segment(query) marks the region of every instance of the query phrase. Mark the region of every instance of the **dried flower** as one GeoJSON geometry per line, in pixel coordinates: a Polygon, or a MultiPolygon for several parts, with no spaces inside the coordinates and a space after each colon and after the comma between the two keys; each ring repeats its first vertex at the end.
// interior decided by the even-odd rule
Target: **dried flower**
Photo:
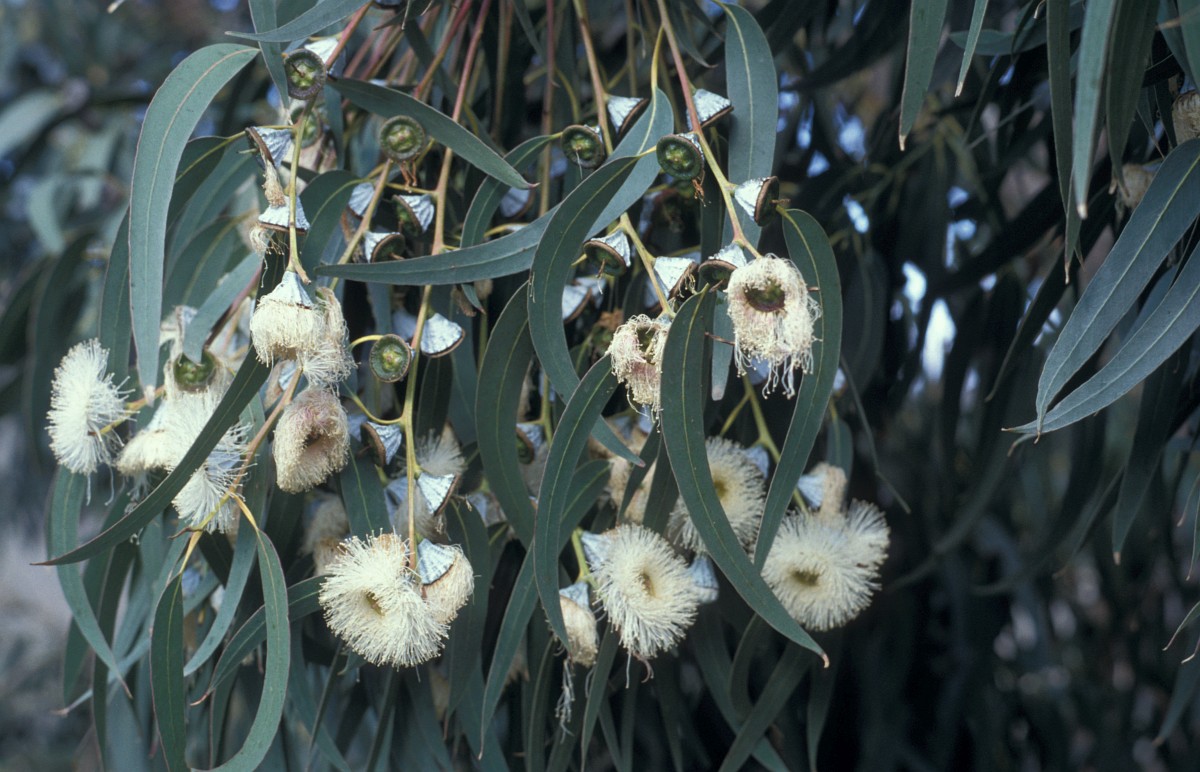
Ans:
{"type": "Polygon", "coordinates": [[[260,297],[250,321],[251,335],[259,360],[265,364],[271,365],[277,360],[297,360],[320,345],[323,335],[324,315],[318,311],[316,304],[309,295],[298,275],[292,271],[286,271],[278,285],[267,295],[260,297]]]}
{"type": "Polygon", "coordinates": [[[791,260],[768,255],[732,272],[728,289],[728,312],[733,324],[735,339],[735,356],[739,372],[744,375],[751,360],[762,360],[772,368],[766,386],[767,392],[781,382],[787,396],[795,396],[793,372],[797,367],[808,373],[812,367],[812,346],[814,342],[814,324],[820,313],[820,307],[811,295],[798,269],[791,260]]]}
{"type": "Polygon", "coordinates": [[[317,388],[308,388],[292,401],[282,413],[275,431],[273,453],[277,469],[277,483],[282,490],[293,493],[306,491],[326,480],[330,474],[343,468],[348,458],[349,440],[347,415],[338,398],[328,391],[317,388]]]}
{"type": "Polygon", "coordinates": [[[1182,144],[1189,140],[1200,137],[1200,93],[1194,89],[1179,95],[1175,100],[1172,106],[1172,119],[1178,144],[1182,144]]]}
{"type": "Polygon", "coordinates": [[[660,408],[661,359],[670,323],[665,317],[653,320],[643,314],[631,318],[615,330],[608,352],[611,358],[614,375],[628,387],[630,401],[636,404],[650,407],[652,413],[656,413],[660,408]]]}
{"type": "Polygon", "coordinates": [[[48,417],[51,450],[64,467],[77,474],[90,475],[101,464],[111,464],[114,450],[121,444],[111,426],[127,416],[123,392],[112,381],[112,376],[107,370],[109,352],[101,346],[97,338],[76,344],[64,357],[54,373],[48,417]]]}
{"type": "Polygon", "coordinates": [[[1126,163],[1122,168],[1122,180],[1114,179],[1114,183],[1117,187],[1119,195],[1119,202],[1125,209],[1133,210],[1140,204],[1153,180],[1157,169],[1139,164],[1126,163]]]}
{"type": "MultiPolygon", "coordinates": [[[[765,481],[757,465],[738,443],[724,438],[714,437],[706,440],[706,452],[716,494],[734,532],[743,547],[748,547],[756,536],[763,512],[765,492],[765,481]]],[[[681,498],[670,515],[669,532],[673,541],[683,548],[695,551],[703,551],[704,545],[681,498]]]]}
{"type": "Polygon", "coordinates": [[[408,544],[393,534],[385,533],[363,541],[356,537],[344,541],[336,558],[330,563],[318,597],[330,629],[354,651],[373,664],[401,667],[411,666],[430,660],[440,652],[448,628],[436,620],[432,609],[422,598],[418,587],[419,579],[407,566],[408,544]]]}
{"type": "Polygon", "coordinates": [[[607,554],[592,567],[599,595],[607,611],[610,620],[620,635],[622,645],[633,655],[641,659],[649,659],[676,645],[695,619],[699,598],[686,564],[661,536],[639,525],[621,525],[607,533],[607,554]]]}

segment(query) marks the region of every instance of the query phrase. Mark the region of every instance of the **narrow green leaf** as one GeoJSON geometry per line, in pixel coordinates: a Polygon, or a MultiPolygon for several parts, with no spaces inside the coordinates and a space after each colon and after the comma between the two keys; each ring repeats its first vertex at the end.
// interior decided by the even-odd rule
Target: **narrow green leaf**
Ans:
{"type": "MultiPolygon", "coordinates": [[[[261,41],[259,45],[263,59],[277,92],[284,95],[287,90],[287,82],[282,59],[282,44],[261,41]]],[[[277,29],[279,25],[276,7],[276,0],[248,0],[248,7],[252,23],[256,32],[277,29]]]]}
{"type": "Polygon", "coordinates": [[[175,269],[182,256],[183,247],[193,240],[195,234],[226,214],[237,193],[258,171],[252,155],[246,151],[242,136],[236,136],[237,141],[229,143],[218,152],[219,160],[211,172],[201,179],[198,172],[179,174],[171,195],[172,203],[181,187],[186,194],[195,186],[186,205],[179,210],[177,217],[168,216],[169,238],[165,254],[165,270],[168,275],[175,269]]]}
{"type": "MultiPolygon", "coordinates": [[[[168,269],[167,278],[164,290],[164,308],[172,308],[178,305],[198,306],[202,304],[229,267],[230,257],[235,254],[244,254],[246,250],[241,239],[241,223],[237,218],[223,217],[213,221],[196,231],[183,247],[168,269]]],[[[128,292],[127,282],[124,291],[128,292]]]]}
{"type": "Polygon", "coordinates": [[[790,255],[808,284],[818,287],[816,294],[822,313],[814,323],[813,370],[804,376],[797,391],[794,411],[767,494],[754,565],[761,568],[793,494],[796,482],[802,474],[823,421],[841,356],[843,315],[840,279],[835,258],[824,231],[809,214],[795,210],[789,210],[783,214],[784,236],[790,255]]]}
{"type": "MultiPolygon", "coordinates": [[[[511,187],[491,177],[483,181],[473,198],[463,223],[461,243],[465,248],[483,243],[487,229],[504,196],[511,187]]],[[[537,158],[545,146],[555,139],[551,136],[538,136],[523,142],[503,157],[515,169],[520,168],[537,158]]]]}
{"type": "Polygon", "coordinates": [[[138,355],[138,375],[143,391],[157,386],[159,324],[161,320],[166,223],[171,192],[185,144],[216,93],[256,55],[256,50],[222,43],[204,48],[188,56],[167,78],[151,102],[143,122],[135,156],[130,194],[130,296],[134,342],[138,355]]]}
{"type": "Polygon", "coordinates": [[[788,638],[823,657],[822,649],[787,613],[742,549],[716,494],[705,448],[704,403],[706,392],[702,387],[706,366],[707,328],[712,312],[712,296],[706,293],[694,296],[686,302],[672,322],[663,357],[662,396],[662,431],[681,496],[710,555],[745,601],[773,627],[788,638]]]}
{"type": "Polygon", "coordinates": [[[1166,442],[1175,429],[1175,411],[1183,385],[1182,363],[1178,355],[1166,361],[1147,381],[1143,390],[1137,423],[1120,488],[1113,518],[1113,548],[1115,559],[1119,562],[1124,545],[1135,518],[1139,513],[1159,465],[1166,442]]]}
{"type": "Polygon", "coordinates": [[[340,234],[340,224],[354,186],[363,180],[343,170],[333,170],[319,175],[308,184],[301,195],[301,200],[310,222],[309,230],[301,247],[301,262],[307,270],[313,270],[324,258],[328,260],[331,251],[339,251],[346,245],[340,234]]]}
{"type": "MultiPolygon", "coordinates": [[[[264,606],[257,609],[239,628],[223,651],[206,690],[206,695],[210,695],[236,673],[245,657],[265,640],[267,633],[267,615],[278,613],[274,609],[268,612],[264,606]]],[[[306,579],[286,588],[287,604],[286,616],[293,621],[297,621],[320,610],[318,596],[323,577],[318,576],[306,579]]],[[[258,560],[262,561],[261,543],[258,552],[258,560]]]]}
{"type": "MultiPolygon", "coordinates": [[[[52,490],[47,527],[47,538],[49,550],[55,552],[63,551],[75,542],[81,508],[88,483],[88,478],[61,468],[56,473],[52,490]]],[[[78,567],[71,565],[58,565],[57,572],[61,587],[76,626],[98,657],[119,680],[122,671],[111,647],[100,628],[94,609],[89,599],[78,567]]],[[[122,679],[122,687],[128,691],[122,679]]]]}
{"type": "Polygon", "coordinates": [[[970,64],[978,44],[983,21],[986,15],[988,0],[975,0],[974,7],[967,37],[964,46],[964,54],[959,74],[955,94],[956,98],[961,95],[970,64]]]}
{"type": "Polygon", "coordinates": [[[286,43],[306,38],[347,17],[366,4],[361,0],[322,0],[293,20],[277,28],[254,33],[228,32],[230,36],[261,42],[286,43]]]}
{"type": "Polygon", "coordinates": [[[260,701],[248,734],[242,746],[228,761],[215,769],[228,771],[256,769],[266,756],[277,732],[284,705],[290,664],[289,603],[290,590],[285,583],[282,567],[273,545],[261,531],[256,533],[258,562],[261,577],[264,605],[261,610],[266,632],[267,655],[260,701]]]}
{"type": "Polygon", "coordinates": [[[904,82],[901,100],[901,110],[899,136],[900,148],[904,149],[906,137],[914,125],[922,104],[929,90],[945,17],[947,0],[920,0],[912,3],[909,21],[909,30],[904,82]]]}
{"type": "MultiPolygon", "coordinates": [[[[770,176],[773,170],[779,108],[778,93],[778,77],[770,48],[765,36],[751,13],[738,5],[724,5],[727,21],[725,36],[726,91],[733,107],[729,134],[728,167],[730,180],[737,184],[750,179],[770,176]]],[[[743,218],[742,226],[748,240],[756,245],[762,228],[751,220],[743,218]]]]}
{"type": "Polygon", "coordinates": [[[110,252],[104,282],[104,286],[97,332],[102,346],[109,351],[109,367],[113,373],[115,382],[123,382],[128,375],[129,353],[131,342],[131,309],[129,301],[129,252],[128,231],[129,217],[127,211],[122,220],[110,252]]]}
{"type": "Polygon", "coordinates": [[[619,650],[619,635],[610,627],[603,634],[598,651],[596,661],[592,668],[586,690],[586,698],[583,725],[581,731],[581,747],[586,749],[590,747],[595,725],[600,715],[601,709],[607,707],[608,685],[609,675],[619,650]]]}
{"type": "Polygon", "coordinates": [[[246,257],[224,276],[198,309],[196,314],[187,326],[183,346],[183,354],[194,362],[200,361],[204,344],[212,329],[233,303],[247,287],[262,266],[262,259],[254,253],[246,257]]]}
{"type": "MultiPolygon", "coordinates": [[[[472,675],[481,675],[479,636],[486,623],[488,604],[488,588],[493,571],[486,527],[478,513],[456,502],[451,502],[446,517],[447,532],[452,543],[460,543],[476,577],[475,586],[470,599],[453,622],[444,657],[448,673],[449,695],[446,710],[448,716],[454,712],[470,690],[472,675]]],[[[474,712],[477,716],[482,709],[482,703],[464,706],[464,712],[474,712]]]]}
{"type": "Polygon", "coordinates": [[[150,636],[150,668],[155,720],[167,770],[188,770],[185,758],[187,739],[185,720],[187,700],[183,671],[183,628],[182,573],[178,573],[167,586],[157,604],[150,636]]]}
{"type": "Polygon", "coordinates": [[[1151,2],[1131,2],[1127,0],[1119,4],[1110,34],[1110,52],[1107,80],[1104,92],[1104,107],[1109,153],[1115,178],[1123,183],[1122,160],[1141,94],[1143,81],[1155,31],[1156,4],[1151,2]]]}
{"type": "Polygon", "coordinates": [[[227,156],[227,152],[230,142],[224,138],[208,136],[194,138],[186,143],[180,159],[168,210],[167,223],[173,223],[180,217],[199,189],[227,156]]]}
{"type": "MultiPolygon", "coordinates": [[[[529,287],[529,309],[530,334],[540,362],[550,382],[560,394],[572,393],[580,382],[568,353],[561,312],[563,289],[582,250],[583,241],[590,235],[595,211],[616,203],[622,203],[622,211],[642,196],[645,186],[626,199],[615,198],[624,183],[636,170],[652,179],[657,173],[657,160],[648,156],[642,159],[626,158],[612,160],[593,173],[568,196],[553,217],[535,252],[529,287]],[[648,161],[654,168],[643,165],[648,161]]],[[[595,428],[595,437],[613,452],[632,461],[636,458],[624,446],[606,424],[600,422],[595,428]]]]}
{"type": "Polygon", "coordinates": [[[1197,67],[1196,63],[1200,63],[1200,0],[1177,0],[1179,30],[1186,53],[1186,62],[1180,62],[1187,70],[1192,79],[1193,83],[1197,82],[1197,67]]]}
{"type": "Polygon", "coordinates": [[[523,382],[533,357],[533,346],[528,333],[527,294],[523,285],[514,294],[497,321],[489,339],[480,364],[480,371],[489,374],[491,388],[477,390],[475,406],[478,448],[482,465],[492,491],[519,539],[528,547],[533,539],[534,513],[514,449],[516,441],[516,419],[523,382]]]}
{"type": "MultiPolygon", "coordinates": [[[[1047,30],[1043,25],[1031,23],[1011,32],[1003,32],[992,29],[982,29],[975,51],[977,55],[992,57],[997,56],[1010,56],[1029,51],[1046,44],[1047,40],[1047,30]]],[[[1066,20],[1068,32],[1076,30],[1083,24],[1084,3],[1075,3],[1070,6],[1066,20]]],[[[955,32],[950,35],[950,40],[956,45],[965,49],[969,33],[955,32]]],[[[1070,4],[1072,0],[1065,0],[1070,4]]]]}
{"type": "Polygon", "coordinates": [[[537,590],[553,631],[562,642],[568,640],[559,600],[559,554],[564,540],[563,521],[572,492],[571,478],[593,427],[600,420],[601,412],[618,385],[607,354],[592,366],[572,395],[557,427],[551,444],[540,493],[532,548],[535,564],[535,575],[537,590]]]}
{"type": "Polygon", "coordinates": [[[1091,0],[1085,6],[1085,15],[1078,62],[1074,113],[1076,120],[1074,129],[1071,184],[1075,207],[1083,219],[1087,217],[1087,202],[1092,160],[1099,123],[1100,100],[1108,53],[1108,43],[1118,0],[1091,0]]]}
{"type": "Polygon", "coordinates": [[[501,623],[488,673],[482,701],[483,705],[481,727],[485,729],[490,726],[501,696],[507,676],[519,647],[527,625],[536,605],[538,595],[534,579],[534,560],[532,552],[527,552],[512,589],[501,623]]]}
{"type": "MultiPolygon", "coordinates": [[[[285,715],[285,723],[298,713],[300,721],[310,737],[309,756],[311,764],[312,750],[314,745],[329,764],[342,772],[351,772],[351,767],[330,735],[328,729],[320,719],[319,708],[313,695],[306,672],[307,666],[303,649],[303,633],[298,625],[292,632],[291,649],[292,660],[289,670],[287,692],[288,704],[290,708],[285,715]]],[[[336,671],[335,666],[328,669],[332,675],[336,671]]]]}
{"type": "Polygon", "coordinates": [[[352,79],[341,79],[336,84],[339,91],[353,104],[371,113],[386,118],[398,115],[407,115],[420,122],[429,135],[445,145],[466,161],[490,176],[512,187],[524,189],[532,187],[518,172],[477,136],[444,114],[403,92],[352,79]]]}
{"type": "Polygon", "coordinates": [[[809,765],[811,769],[816,769],[820,741],[828,716],[833,696],[837,673],[843,658],[838,656],[839,640],[829,647],[834,651],[831,667],[822,669],[813,669],[809,695],[806,706],[805,729],[809,765]]]}
{"type": "Polygon", "coordinates": [[[339,474],[340,491],[353,534],[363,538],[386,531],[391,532],[391,524],[383,488],[374,464],[368,456],[352,458],[339,474]]]}
{"type": "Polygon", "coordinates": [[[86,543],[44,562],[48,565],[69,564],[90,558],[133,536],[166,507],[187,482],[196,468],[209,454],[226,431],[236,423],[241,412],[265,382],[269,371],[256,357],[250,356],[245,359],[228,391],[196,440],[175,469],[130,512],[119,521],[86,543]]]}
{"type": "Polygon", "coordinates": [[[1191,657],[1179,666],[1170,700],[1163,718],[1163,722],[1155,739],[1155,743],[1163,743],[1175,729],[1186,712],[1194,703],[1197,693],[1200,689],[1200,657],[1191,657]]]}
{"type": "Polygon", "coordinates": [[[208,632],[183,670],[184,676],[190,676],[206,663],[223,641],[225,634],[233,623],[242,595],[255,562],[256,552],[252,528],[247,527],[239,529],[235,547],[233,561],[222,599],[222,603],[208,632]]]}
{"type": "Polygon", "coordinates": [[[7,155],[28,141],[41,134],[44,128],[56,117],[66,104],[66,94],[58,90],[46,89],[36,89],[20,94],[10,102],[0,115],[0,157],[7,155]]]}
{"type": "Polygon", "coordinates": [[[1039,380],[1036,402],[1037,416],[1033,431],[1043,424],[1049,404],[1067,382],[1099,348],[1145,287],[1168,252],[1192,224],[1200,210],[1200,141],[1190,141],[1172,151],[1157,173],[1141,205],[1136,209],[1103,263],[1088,285],[1047,357],[1046,364],[1039,380]]]}
{"type": "MultiPolygon", "coordinates": [[[[1097,413],[1127,393],[1148,377],[1187,341],[1200,326],[1200,249],[1196,249],[1163,299],[1123,343],[1115,355],[1095,374],[1059,402],[1047,414],[1040,431],[1047,432],[1062,428],[1097,413]]],[[[1036,421],[1016,429],[1028,433],[1037,431],[1036,421]]]]}
{"type": "Polygon", "coordinates": [[[802,680],[812,661],[799,646],[789,645],[777,664],[753,708],[747,716],[720,767],[721,772],[732,772],[743,768],[759,741],[778,715],[802,680]]]}

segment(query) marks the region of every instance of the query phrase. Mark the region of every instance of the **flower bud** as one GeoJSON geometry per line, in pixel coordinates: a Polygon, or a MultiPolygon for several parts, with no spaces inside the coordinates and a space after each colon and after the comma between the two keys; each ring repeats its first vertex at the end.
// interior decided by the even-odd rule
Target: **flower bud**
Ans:
{"type": "Polygon", "coordinates": [[[469,600],[473,593],[475,581],[471,564],[458,545],[440,545],[426,539],[418,544],[418,571],[421,577],[426,601],[432,610],[436,621],[440,624],[447,624],[454,620],[458,612],[469,600]]]}
{"type": "Polygon", "coordinates": [[[368,359],[369,365],[372,373],[378,380],[389,383],[396,383],[404,378],[411,363],[413,355],[412,349],[406,341],[396,334],[388,334],[373,343],[368,359]]]}

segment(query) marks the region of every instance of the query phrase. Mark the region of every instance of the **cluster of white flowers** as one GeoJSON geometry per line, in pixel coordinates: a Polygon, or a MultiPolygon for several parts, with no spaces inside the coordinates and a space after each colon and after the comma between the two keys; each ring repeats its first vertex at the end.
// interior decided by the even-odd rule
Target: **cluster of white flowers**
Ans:
{"type": "Polygon", "coordinates": [[[422,542],[419,548],[418,571],[410,569],[409,543],[390,532],[363,540],[355,537],[342,541],[336,554],[325,568],[325,579],[319,592],[319,601],[330,629],[354,651],[373,664],[406,667],[422,663],[438,655],[447,636],[450,623],[473,593],[474,577],[470,564],[459,547],[422,542]]]}

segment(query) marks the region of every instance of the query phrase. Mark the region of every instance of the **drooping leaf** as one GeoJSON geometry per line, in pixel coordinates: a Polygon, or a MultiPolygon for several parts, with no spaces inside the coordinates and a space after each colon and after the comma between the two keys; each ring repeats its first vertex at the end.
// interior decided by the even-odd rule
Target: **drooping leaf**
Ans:
{"type": "Polygon", "coordinates": [[[742,769],[760,739],[783,708],[807,672],[812,660],[800,646],[789,645],[774,669],[771,676],[753,708],[748,714],[720,767],[722,772],[742,769]]]}
{"type": "Polygon", "coordinates": [[[512,187],[526,189],[531,185],[497,153],[474,134],[444,114],[403,92],[352,79],[342,79],[337,82],[338,91],[352,103],[369,112],[384,118],[400,115],[410,116],[421,124],[431,137],[445,145],[466,161],[490,176],[512,187]]]}
{"type": "Polygon", "coordinates": [[[783,213],[784,236],[790,255],[806,281],[817,288],[815,295],[822,311],[814,323],[813,370],[803,376],[795,398],[795,406],[785,439],[780,449],[780,456],[768,490],[754,563],[761,569],[799,478],[802,474],[823,421],[840,361],[842,340],[842,301],[840,280],[834,255],[822,228],[809,214],[795,210],[783,213]]]}
{"type": "Polygon", "coordinates": [[[240,32],[228,32],[230,36],[261,42],[286,43],[306,38],[345,18],[366,4],[361,0],[321,0],[317,4],[287,23],[275,28],[252,33],[240,32]]]}
{"type": "Polygon", "coordinates": [[[162,304],[165,238],[170,195],[185,144],[216,93],[256,55],[255,49],[226,44],[205,47],[189,56],[171,73],[156,93],[145,115],[134,161],[130,195],[131,200],[129,234],[130,262],[130,290],[134,342],[138,355],[138,374],[143,390],[155,388],[158,377],[158,338],[162,304]]]}
{"type": "Polygon", "coordinates": [[[1085,15],[1080,46],[1074,109],[1075,122],[1072,146],[1072,167],[1071,184],[1075,206],[1081,217],[1087,217],[1087,202],[1093,153],[1099,126],[1102,86],[1108,58],[1109,37],[1119,0],[1093,0],[1085,5],[1085,15]]]}
{"type": "Polygon", "coordinates": [[[1066,383],[1099,348],[1145,287],[1168,252],[1192,224],[1200,210],[1200,141],[1185,143],[1174,150],[1159,169],[1144,198],[1084,292],[1047,357],[1046,364],[1038,384],[1036,421],[1019,429],[1024,432],[1034,432],[1044,422],[1050,403],[1066,383]]]}
{"type": "Polygon", "coordinates": [[[184,652],[183,629],[182,573],[178,573],[168,585],[158,602],[151,633],[150,668],[155,720],[163,753],[163,760],[169,770],[183,770],[188,768],[185,758],[186,741],[185,712],[187,705],[183,671],[183,656],[184,652]]]}
{"type": "Polygon", "coordinates": [[[716,494],[705,448],[704,397],[703,379],[707,366],[705,333],[711,320],[712,295],[702,294],[689,298],[672,322],[663,357],[662,392],[662,432],[682,498],[709,554],[745,601],[773,627],[788,638],[822,656],[821,648],[787,613],[742,549],[716,494]]]}
{"type": "Polygon", "coordinates": [[[912,3],[909,21],[909,34],[901,108],[899,139],[901,148],[905,147],[905,141],[915,122],[929,89],[946,13],[947,0],[923,0],[912,3]]]}
{"type": "Polygon", "coordinates": [[[609,359],[606,355],[592,366],[572,395],[553,437],[540,492],[533,544],[536,586],[551,627],[561,641],[568,640],[559,600],[559,554],[563,541],[563,523],[572,489],[570,480],[593,427],[599,420],[602,410],[618,386],[609,359]]]}
{"type": "MultiPolygon", "coordinates": [[[[750,12],[737,5],[724,5],[727,21],[725,40],[726,85],[729,99],[733,106],[729,136],[728,167],[730,179],[736,184],[750,179],[770,176],[773,170],[777,125],[779,110],[778,80],[771,50],[765,36],[750,12]]],[[[753,244],[758,243],[761,227],[748,218],[743,218],[742,227],[747,239],[753,244]]]]}
{"type": "Polygon", "coordinates": [[[964,45],[964,52],[959,74],[955,93],[956,97],[961,95],[967,74],[978,44],[983,22],[987,12],[988,0],[975,0],[969,30],[964,45]]]}
{"type": "Polygon", "coordinates": [[[262,265],[261,257],[252,254],[246,257],[224,276],[198,309],[196,314],[186,328],[183,346],[183,354],[194,362],[199,362],[204,344],[214,326],[247,287],[262,265]]]}

